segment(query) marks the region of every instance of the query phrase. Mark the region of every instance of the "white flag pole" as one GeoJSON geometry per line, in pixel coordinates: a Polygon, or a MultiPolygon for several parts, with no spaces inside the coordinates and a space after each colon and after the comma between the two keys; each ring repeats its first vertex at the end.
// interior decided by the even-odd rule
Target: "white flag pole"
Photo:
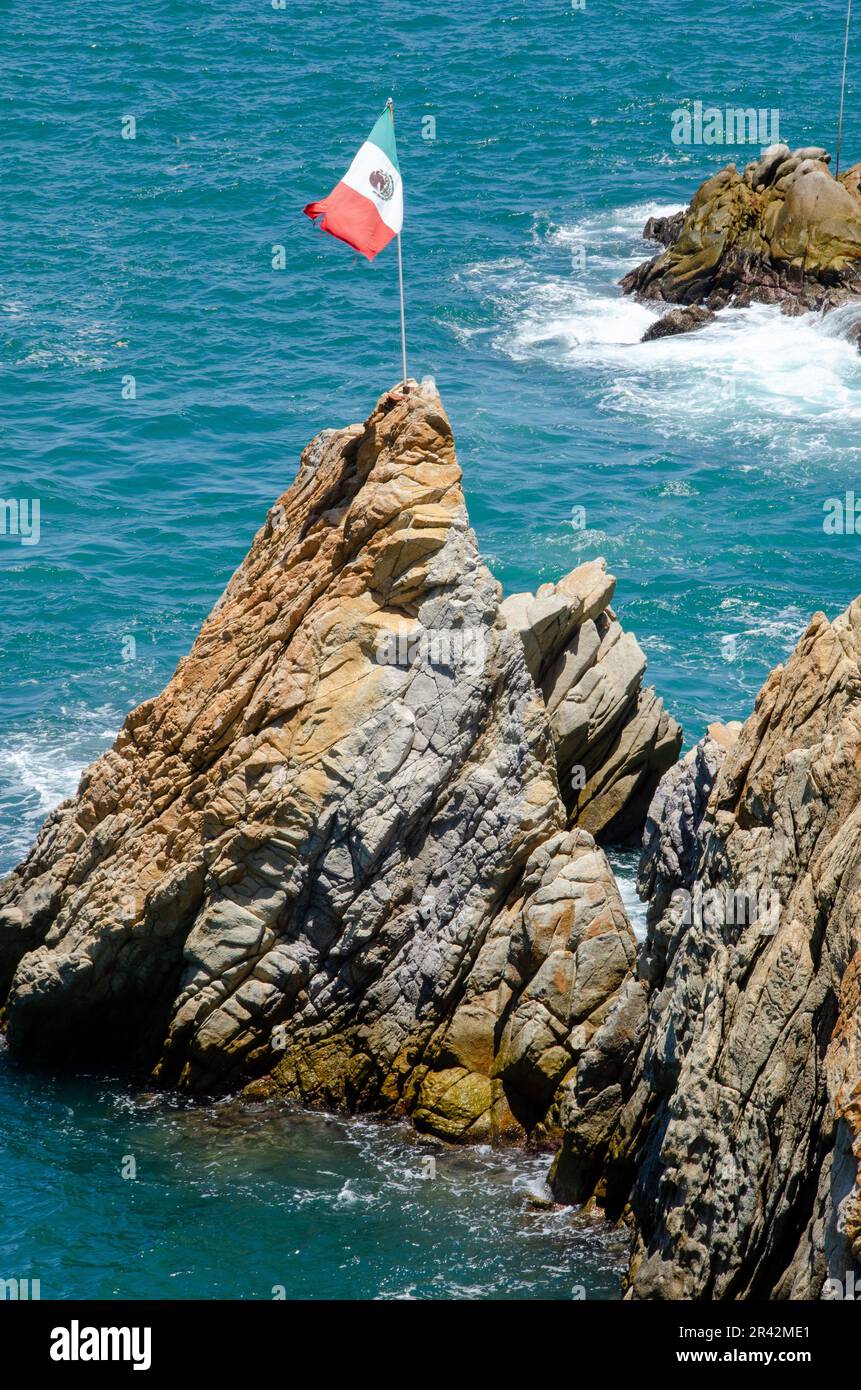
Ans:
{"type": "Polygon", "coordinates": [[[404,300],[403,277],[401,242],[400,233],[397,237],[398,264],[400,296],[400,316],[401,322],[402,356],[403,384],[406,388],[407,375],[404,300]]]}
{"type": "MultiPolygon", "coordinates": [[[[402,342],[402,383],[406,388],[407,375],[404,297],[403,274],[401,236],[398,232],[397,237],[398,271],[399,279],[400,305],[401,338],[402,342]]],[[[390,97],[387,104],[394,125],[393,101],[390,97]]]]}
{"type": "Polygon", "coordinates": [[[848,0],[846,22],[842,71],[836,154],[835,169],[835,178],[839,173],[840,153],[842,130],[847,59],[851,13],[851,0],[848,0]]]}

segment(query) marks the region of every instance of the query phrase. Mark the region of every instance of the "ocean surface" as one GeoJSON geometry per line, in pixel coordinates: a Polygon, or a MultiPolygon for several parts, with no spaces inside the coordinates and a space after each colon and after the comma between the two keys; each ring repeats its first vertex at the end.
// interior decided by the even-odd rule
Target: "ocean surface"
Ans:
{"type": "MultiPolygon", "coordinates": [[[[616,280],[652,250],[639,236],[648,215],[682,207],[701,180],[733,157],[742,168],[755,148],[673,144],[673,111],[694,104],[776,110],[786,143],[834,145],[844,14],[842,0],[804,4],[580,0],[462,3],[232,0],[72,2],[50,13],[14,0],[0,9],[0,495],[40,506],[38,544],[0,535],[0,871],[22,858],[47,810],[74,791],[80,770],[111,743],[128,709],[161,689],[248,546],[270,503],[291,483],[300,449],[319,429],[361,420],[400,373],[395,248],[370,264],[313,228],[301,208],[337,181],[392,94],[406,198],[404,257],[410,374],[434,376],[455,427],[469,508],[484,554],[508,592],[533,587],[601,554],[618,577],[616,610],[647,652],[651,678],[694,742],[711,719],[745,717],[768,670],[782,660],[817,608],[834,617],[861,589],[861,537],[823,534],[825,500],[861,488],[861,357],[845,337],[845,317],[787,319],[768,307],[727,313],[698,335],[640,345],[651,311],[619,297],[616,280]]],[[[0,1277],[42,1277],[42,1295],[269,1296],[275,1284],[304,1297],[569,1297],[578,1282],[594,1297],[616,1290],[620,1253],[602,1230],[530,1202],[544,1162],[520,1156],[443,1154],[432,1182],[409,1135],[387,1126],[181,1107],[109,1079],[22,1075],[0,1062],[0,1277]],[[136,1181],[118,1178],[122,1154],[140,1155],[136,1181]]],[[[861,157],[857,62],[850,61],[843,167],[861,157]]]]}

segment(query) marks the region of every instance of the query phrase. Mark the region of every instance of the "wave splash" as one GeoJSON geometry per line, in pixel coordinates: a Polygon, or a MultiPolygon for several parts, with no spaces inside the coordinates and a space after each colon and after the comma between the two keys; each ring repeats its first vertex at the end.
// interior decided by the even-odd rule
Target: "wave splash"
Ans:
{"type": "Polygon", "coordinates": [[[616,285],[625,272],[658,248],[642,239],[642,229],[648,217],[672,215],[679,205],[644,202],[603,212],[568,226],[537,219],[531,256],[466,267],[463,282],[481,296],[495,318],[492,341],[496,350],[519,362],[537,361],[561,371],[579,373],[585,390],[595,392],[599,409],[646,417],[659,431],[678,430],[681,417],[692,428],[712,429],[717,419],[732,433],[762,438],[762,425],[824,421],[853,423],[861,419],[861,355],[855,343],[861,330],[861,306],[847,305],[824,315],[813,313],[791,318],[772,305],[720,311],[715,321],[698,332],[641,343],[642,334],[660,315],[655,308],[622,295],[616,285]]]}
{"type": "Polygon", "coordinates": [[[27,854],[44,819],[60,803],[74,794],[85,767],[104,751],[114,739],[123,717],[110,705],[91,710],[60,710],[64,728],[36,727],[25,732],[7,733],[0,743],[0,821],[9,828],[0,846],[0,875],[9,870],[27,854]]]}

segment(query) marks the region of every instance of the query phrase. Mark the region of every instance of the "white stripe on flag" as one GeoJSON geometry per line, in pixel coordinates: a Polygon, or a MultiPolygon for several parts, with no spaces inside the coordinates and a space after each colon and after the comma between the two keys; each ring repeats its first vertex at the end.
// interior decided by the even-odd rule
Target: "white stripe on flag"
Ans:
{"type": "Polygon", "coordinates": [[[371,142],[365,142],[355,157],[342,182],[373,203],[384,223],[395,233],[400,233],[403,221],[403,197],[401,176],[382,150],[371,142]],[[372,183],[370,178],[376,174],[382,175],[372,183]],[[387,198],[380,194],[385,193],[392,189],[387,198]]]}

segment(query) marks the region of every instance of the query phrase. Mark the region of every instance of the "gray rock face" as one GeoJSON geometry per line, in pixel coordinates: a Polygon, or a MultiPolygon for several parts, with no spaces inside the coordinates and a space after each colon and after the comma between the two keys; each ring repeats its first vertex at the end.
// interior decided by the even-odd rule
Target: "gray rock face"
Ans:
{"type": "Polygon", "coordinates": [[[738,737],[742,726],[736,723],[728,725],[712,725],[703,739],[662,778],[647,814],[638,875],[638,893],[649,905],[648,919],[653,923],[663,914],[675,889],[691,889],[704,848],[706,828],[704,823],[708,801],[723,759],[738,737]]]}
{"type": "Polygon", "coordinates": [[[84,774],[77,796],[50,816],[29,858],[0,886],[0,970],[9,1044],[19,1055],[140,1065],[164,1083],[197,1093],[246,1086],[310,1103],[386,1109],[450,1139],[557,1137],[562,1098],[634,963],[634,940],[604,854],[559,795],[557,768],[582,755],[597,790],[613,807],[600,825],[642,822],[650,781],[675,754],[676,728],[640,684],[643,660],[607,608],[614,582],[599,562],[506,606],[469,529],[450,425],[431,383],[383,396],[367,423],[321,434],[305,451],[294,486],[279,500],[165,692],[132,712],[113,748],[84,774]]]}
{"type": "Polygon", "coordinates": [[[559,1200],[600,1206],[617,1218],[626,1207],[635,1177],[633,1156],[651,1119],[651,1087],[644,1075],[646,1061],[651,1062],[652,1031],[657,1022],[668,964],[691,920],[682,903],[673,900],[678,890],[691,890],[702,854],[707,830],[706,809],[719,767],[741,726],[712,725],[707,736],[662,777],[647,814],[638,879],[638,892],[649,901],[649,929],[636,966],[619,990],[603,1037],[596,1038],[592,1058],[584,1059],[574,1085],[569,1087],[562,1113],[563,1143],[550,1172],[551,1185],[559,1200]]]}
{"type": "Polygon", "coordinates": [[[641,885],[652,896],[649,931],[638,973],[619,990],[617,1002],[643,990],[590,1105],[609,1125],[596,1129],[585,1105],[565,1111],[566,1134],[553,1177],[559,1195],[602,1202],[615,1216],[626,1212],[636,1234],[627,1287],[639,1299],[816,1298],[861,1266],[861,911],[861,855],[858,848],[861,789],[861,613],[860,600],[831,625],[818,614],[787,664],[771,674],[742,732],[714,730],[661,784],[649,814],[641,885]]]}

